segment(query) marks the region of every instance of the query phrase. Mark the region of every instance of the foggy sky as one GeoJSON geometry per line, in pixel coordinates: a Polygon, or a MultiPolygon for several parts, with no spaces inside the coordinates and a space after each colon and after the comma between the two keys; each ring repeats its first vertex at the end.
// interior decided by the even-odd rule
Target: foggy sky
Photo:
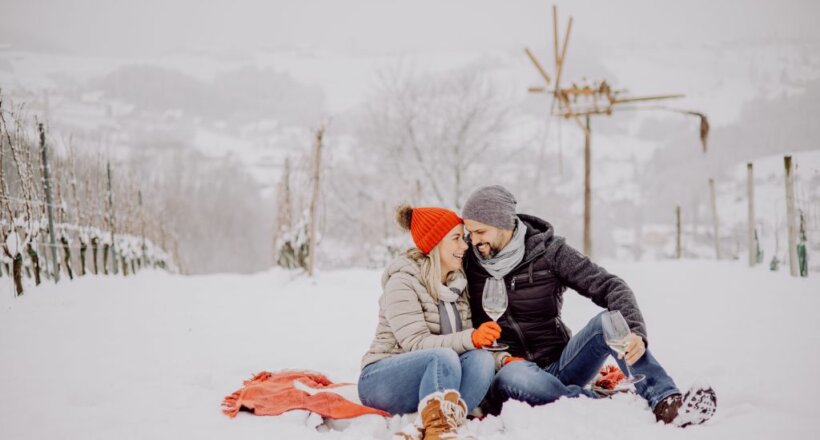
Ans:
{"type": "MultiPolygon", "coordinates": [[[[305,48],[366,54],[438,50],[518,49],[523,44],[551,43],[550,1],[428,0],[211,0],[207,1],[187,0],[0,0],[0,44],[8,44],[17,49],[88,55],[123,56],[154,56],[173,51],[202,48],[237,51],[265,48],[305,48]]],[[[772,1],[768,0],[707,0],[685,1],[648,0],[608,1],[575,0],[558,2],[560,16],[575,15],[574,33],[607,44],[670,44],[688,46],[739,41],[820,41],[820,29],[815,25],[820,13],[820,2],[813,0],[772,1]]]]}

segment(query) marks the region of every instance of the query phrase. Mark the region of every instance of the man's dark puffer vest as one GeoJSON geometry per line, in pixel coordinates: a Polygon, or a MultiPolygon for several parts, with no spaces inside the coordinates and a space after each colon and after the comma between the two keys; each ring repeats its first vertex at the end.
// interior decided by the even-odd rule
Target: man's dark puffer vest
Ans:
{"type": "MultiPolygon", "coordinates": [[[[589,298],[600,307],[621,311],[633,332],[647,339],[644,321],[631,290],[625,282],[592,262],[578,251],[565,244],[563,237],[554,236],[552,225],[534,216],[519,214],[519,218],[526,224],[525,253],[522,262],[504,278],[509,298],[507,312],[498,320],[503,332],[498,342],[509,344],[510,355],[523,357],[545,367],[558,360],[571,335],[569,329],[561,320],[564,290],[568,287],[589,298]]],[[[485,280],[491,276],[481,265],[470,244],[464,264],[467,279],[474,326],[490,320],[480,304],[485,280]]]]}

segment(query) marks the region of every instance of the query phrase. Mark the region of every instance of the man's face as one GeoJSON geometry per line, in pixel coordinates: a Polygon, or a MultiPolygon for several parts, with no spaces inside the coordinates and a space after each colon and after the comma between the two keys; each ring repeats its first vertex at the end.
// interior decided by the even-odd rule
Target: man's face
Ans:
{"type": "Polygon", "coordinates": [[[465,228],[469,233],[469,238],[471,242],[479,252],[483,259],[487,259],[491,258],[501,251],[507,243],[508,239],[505,235],[511,235],[511,231],[507,231],[475,221],[464,219],[465,228]]]}

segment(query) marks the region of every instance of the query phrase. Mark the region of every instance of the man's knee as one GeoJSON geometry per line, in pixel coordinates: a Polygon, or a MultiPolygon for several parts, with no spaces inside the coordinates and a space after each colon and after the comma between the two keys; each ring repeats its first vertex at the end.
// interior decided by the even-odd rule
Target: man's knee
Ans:
{"type": "Polygon", "coordinates": [[[510,391],[528,389],[538,382],[540,374],[538,370],[541,370],[536,364],[526,361],[513,361],[501,368],[494,380],[493,387],[506,391],[510,391]]]}
{"type": "Polygon", "coordinates": [[[602,323],[603,315],[608,312],[604,311],[594,316],[588,323],[587,326],[590,331],[596,334],[603,335],[603,325],[602,323]]]}

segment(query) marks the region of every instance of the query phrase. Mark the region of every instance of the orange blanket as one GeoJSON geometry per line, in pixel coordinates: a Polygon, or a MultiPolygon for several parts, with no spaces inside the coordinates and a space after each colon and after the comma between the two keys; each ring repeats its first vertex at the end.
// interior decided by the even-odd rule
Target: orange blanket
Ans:
{"type": "Polygon", "coordinates": [[[331,392],[322,392],[312,395],[294,387],[293,381],[297,380],[312,388],[323,388],[330,389],[348,384],[335,384],[322,374],[306,371],[285,371],[273,373],[263,371],[246,380],[243,387],[225,398],[222,404],[224,413],[233,418],[243,408],[257,415],[278,415],[289,410],[298,409],[307,410],[328,418],[339,419],[346,419],[368,414],[373,414],[389,417],[389,413],[348,401],[341,396],[331,392]]]}

